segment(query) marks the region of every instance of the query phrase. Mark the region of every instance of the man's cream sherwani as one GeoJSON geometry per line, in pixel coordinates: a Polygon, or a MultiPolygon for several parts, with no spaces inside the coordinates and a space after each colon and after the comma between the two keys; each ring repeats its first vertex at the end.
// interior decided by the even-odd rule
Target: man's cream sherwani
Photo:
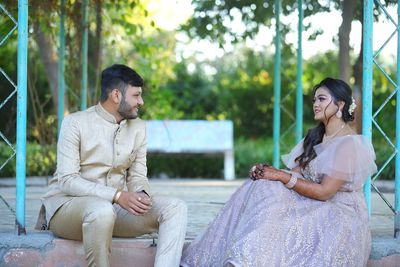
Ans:
{"type": "Polygon", "coordinates": [[[48,192],[43,196],[42,200],[46,210],[47,223],[60,206],[75,196],[96,196],[112,202],[117,189],[125,189],[129,191],[138,192],[143,190],[150,194],[149,184],[147,178],[146,155],[146,129],[144,121],[139,119],[122,121],[118,124],[113,116],[99,104],[84,111],[75,113],[64,118],[57,148],[57,169],[54,177],[50,182],[48,192]]]}
{"type": "Polygon", "coordinates": [[[109,255],[113,236],[132,237],[158,231],[158,240],[155,267],[173,267],[179,265],[186,229],[187,211],[186,204],[181,200],[164,196],[152,196],[152,208],[142,216],[135,216],[116,204],[112,204],[115,193],[119,189],[135,192],[145,191],[150,197],[150,191],[147,177],[146,156],[146,129],[144,121],[138,119],[122,121],[118,124],[113,116],[99,104],[84,111],[71,114],[63,120],[57,148],[57,169],[54,177],[50,182],[49,189],[42,199],[43,203],[36,228],[49,229],[61,237],[76,240],[83,240],[88,266],[110,266],[109,255]]]}

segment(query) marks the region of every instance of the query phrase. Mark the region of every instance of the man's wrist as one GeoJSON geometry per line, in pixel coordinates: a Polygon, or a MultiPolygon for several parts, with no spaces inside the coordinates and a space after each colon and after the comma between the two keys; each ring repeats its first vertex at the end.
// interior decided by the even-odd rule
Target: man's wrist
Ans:
{"type": "Polygon", "coordinates": [[[144,190],[140,190],[142,191],[138,191],[137,193],[143,193],[147,195],[149,197],[150,197],[148,193],[144,190]]]}
{"type": "Polygon", "coordinates": [[[117,190],[114,196],[113,201],[113,205],[114,203],[118,204],[118,201],[122,193],[122,191],[121,190],[117,190]]]}

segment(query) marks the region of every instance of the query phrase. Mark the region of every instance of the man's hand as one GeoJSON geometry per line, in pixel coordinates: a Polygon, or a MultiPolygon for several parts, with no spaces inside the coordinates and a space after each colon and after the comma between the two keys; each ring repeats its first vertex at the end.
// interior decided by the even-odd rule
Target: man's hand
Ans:
{"type": "Polygon", "coordinates": [[[143,215],[148,212],[151,208],[152,204],[151,200],[148,195],[143,192],[129,192],[123,191],[120,196],[118,200],[118,204],[123,208],[131,213],[135,215],[143,215]]]}

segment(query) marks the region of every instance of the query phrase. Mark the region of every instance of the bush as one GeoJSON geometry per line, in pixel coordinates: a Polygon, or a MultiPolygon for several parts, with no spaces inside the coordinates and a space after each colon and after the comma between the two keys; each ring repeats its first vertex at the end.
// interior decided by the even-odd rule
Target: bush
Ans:
{"type": "Polygon", "coordinates": [[[148,155],[148,177],[155,177],[164,178],[171,177],[194,178],[218,178],[223,177],[223,173],[224,159],[222,154],[212,154],[208,155],[202,154],[168,154],[152,153],[148,155]]]}
{"type": "Polygon", "coordinates": [[[260,163],[265,162],[272,163],[273,157],[273,142],[272,138],[264,139],[250,139],[240,138],[235,141],[235,171],[236,177],[248,177],[248,172],[251,166],[252,166],[256,163],[260,163]]]}
{"type": "MultiPolygon", "coordinates": [[[[46,176],[50,175],[54,172],[56,165],[56,150],[55,146],[49,145],[43,146],[37,143],[27,143],[27,153],[26,176],[46,176]]],[[[0,177],[15,177],[16,170],[16,166],[15,155],[0,171],[0,177]]],[[[0,142],[0,166],[11,156],[13,152],[5,142],[0,142]]]]}
{"type": "MultiPolygon", "coordinates": [[[[224,158],[222,154],[212,154],[208,155],[200,154],[160,154],[150,153],[148,156],[148,169],[149,177],[176,177],[199,178],[219,178],[223,177],[224,158]]],[[[251,139],[239,138],[234,141],[235,148],[235,175],[239,178],[247,177],[249,168],[256,163],[265,162],[272,163],[273,157],[273,142],[272,138],[257,139],[251,139]]],[[[27,143],[27,176],[45,176],[52,175],[56,166],[56,150],[55,146],[43,146],[36,143],[27,143]]],[[[374,139],[374,146],[377,158],[376,163],[380,168],[386,160],[393,152],[384,139],[374,139]]],[[[385,180],[393,180],[395,173],[395,166],[393,158],[379,176],[378,179],[385,180]]],[[[15,156],[0,171],[0,177],[15,177],[15,156]]],[[[4,142],[0,142],[0,167],[13,152],[4,142]]],[[[289,137],[281,141],[288,148],[282,149],[281,154],[289,152],[290,147],[293,147],[293,141],[289,137]]]]}
{"type": "MultiPolygon", "coordinates": [[[[154,177],[182,177],[205,178],[219,178],[223,177],[224,158],[222,154],[209,155],[199,154],[196,155],[192,154],[148,154],[148,162],[149,176],[154,177]]],[[[239,178],[248,177],[248,170],[254,163],[263,162],[272,162],[273,148],[272,139],[259,139],[255,140],[240,138],[234,141],[235,159],[235,175],[239,178]]]]}
{"type": "MultiPolygon", "coordinates": [[[[373,144],[375,151],[376,157],[376,161],[375,161],[379,169],[381,168],[394,152],[394,150],[381,135],[378,137],[373,137],[373,144]]],[[[377,178],[379,180],[394,180],[395,178],[395,157],[391,159],[391,160],[377,178]]]]}

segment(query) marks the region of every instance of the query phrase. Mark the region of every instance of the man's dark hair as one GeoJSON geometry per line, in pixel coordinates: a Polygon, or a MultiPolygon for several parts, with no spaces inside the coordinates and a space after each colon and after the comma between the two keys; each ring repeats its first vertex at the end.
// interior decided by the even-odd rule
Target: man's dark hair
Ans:
{"type": "Polygon", "coordinates": [[[134,70],[124,65],[120,64],[115,64],[107,68],[102,71],[101,80],[101,103],[107,100],[108,96],[113,89],[118,89],[124,96],[127,86],[129,85],[137,87],[142,87],[144,83],[142,77],[134,70]]]}

